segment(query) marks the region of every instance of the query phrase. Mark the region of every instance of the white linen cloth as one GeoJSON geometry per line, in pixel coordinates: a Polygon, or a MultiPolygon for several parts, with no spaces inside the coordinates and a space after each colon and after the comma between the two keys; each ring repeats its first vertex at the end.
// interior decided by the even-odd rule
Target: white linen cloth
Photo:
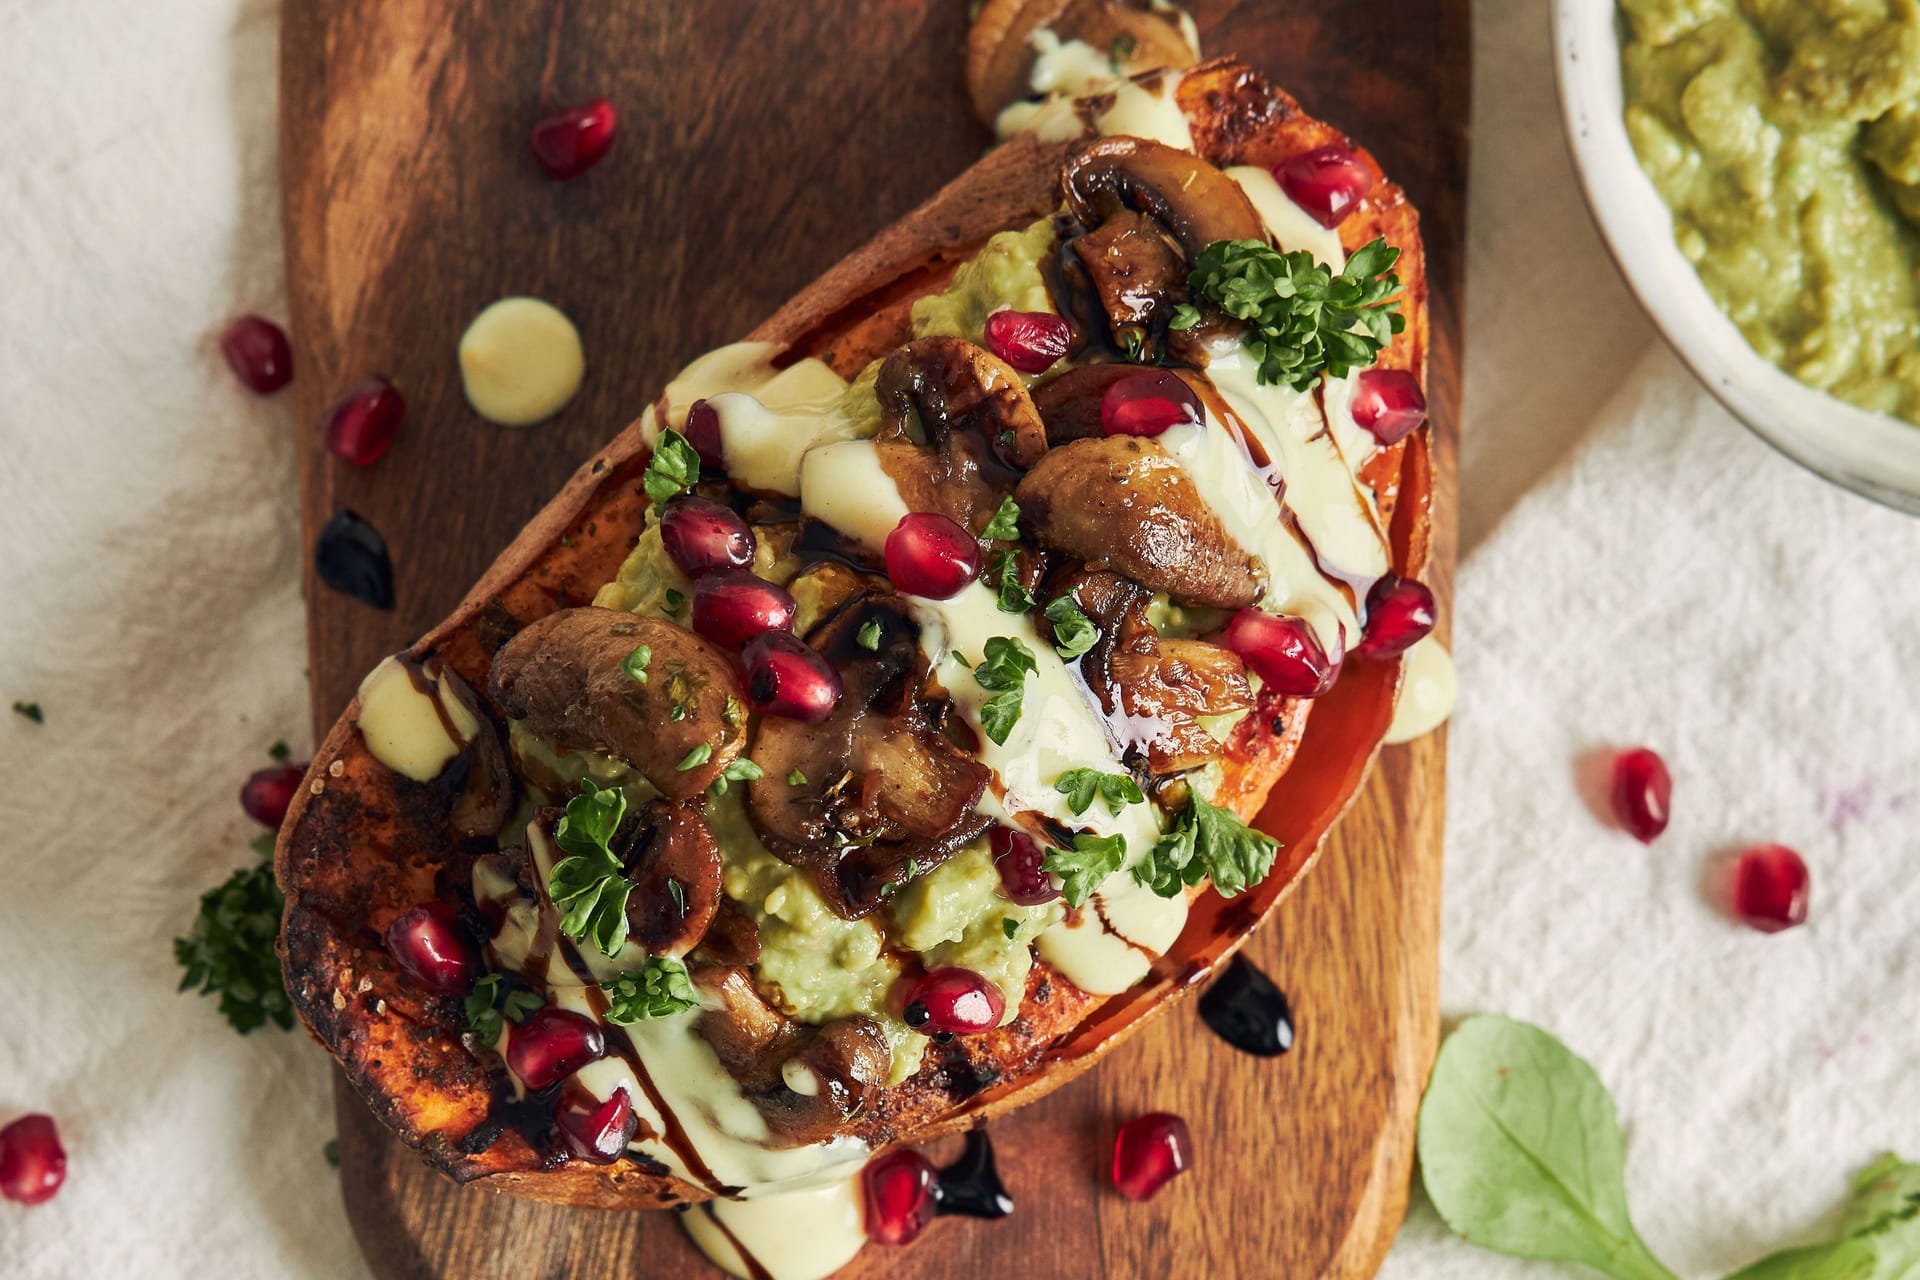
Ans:
{"type": "MultiPolygon", "coordinates": [[[[1685,1275],[1715,1275],[1821,1224],[1857,1167],[1885,1146],[1920,1156],[1920,883],[1911,873],[1920,753],[1920,524],[1831,489],[1772,454],[1718,410],[1657,341],[1619,283],[1577,201],[1553,107],[1543,5],[1480,3],[1462,572],[1454,625],[1464,693],[1453,731],[1443,989],[1448,1015],[1494,1009],[1546,1024],[1592,1060],[1616,1093],[1629,1131],[1631,1198],[1650,1244],[1685,1275]],[[1771,939],[1730,926],[1705,904],[1698,885],[1713,855],[1764,838],[1796,844],[1814,868],[1813,923],[1771,939]],[[1649,851],[1594,821],[1576,788],[1575,759],[1601,746],[1646,742],[1664,751],[1677,775],[1674,827],[1649,851]]],[[[159,5],[0,0],[0,269],[7,306],[0,320],[0,701],[40,701],[47,723],[0,717],[0,1120],[40,1109],[56,1115],[71,1159],[66,1188],[32,1212],[0,1203],[0,1269],[17,1276],[363,1276],[321,1148],[333,1130],[326,1059],[299,1034],[232,1035],[208,1001],[178,996],[169,943],[256,833],[229,797],[276,737],[306,749],[303,631],[290,398],[257,400],[234,385],[214,342],[232,313],[283,314],[275,142],[276,10],[265,0],[185,0],[159,5]]],[[[1470,1249],[1418,1202],[1385,1273],[1395,1280],[1556,1274],[1470,1249]]]]}

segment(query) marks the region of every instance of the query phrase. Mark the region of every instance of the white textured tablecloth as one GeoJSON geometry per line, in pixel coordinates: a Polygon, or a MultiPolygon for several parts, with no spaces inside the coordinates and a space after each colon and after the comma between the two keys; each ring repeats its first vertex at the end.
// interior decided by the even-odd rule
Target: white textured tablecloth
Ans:
{"type": "MultiPolygon", "coordinates": [[[[1920,679],[1920,524],[1833,490],[1770,453],[1715,407],[1657,342],[1609,267],[1575,194],[1553,109],[1543,4],[1481,2],[1461,578],[1454,625],[1464,692],[1453,734],[1443,989],[1449,1015],[1493,1009],[1543,1023],[1592,1060],[1617,1093],[1629,1131],[1631,1195],[1649,1243],[1686,1276],[1716,1274],[1822,1224],[1855,1167],[1889,1145],[1920,1156],[1920,679]],[[1776,938],[1736,929],[1709,910],[1699,886],[1715,854],[1763,838],[1796,844],[1815,875],[1812,924],[1776,938]],[[1674,827],[1651,851],[1597,825],[1576,788],[1576,759],[1611,743],[1661,748],[1677,776],[1674,827]]],[[[31,1213],[0,1203],[0,1270],[29,1277],[363,1275],[321,1147],[333,1132],[325,1058],[299,1035],[233,1036],[207,1001],[177,996],[169,942],[255,834],[229,797],[276,737],[306,746],[291,403],[240,392],[213,345],[224,320],[239,309],[283,313],[275,164],[275,9],[256,0],[0,0],[0,611],[0,702],[39,700],[47,723],[0,717],[0,1120],[41,1108],[58,1116],[71,1160],[64,1192],[31,1213]]],[[[1455,1242],[1418,1198],[1386,1273],[1394,1278],[1554,1275],[1455,1242]]]]}

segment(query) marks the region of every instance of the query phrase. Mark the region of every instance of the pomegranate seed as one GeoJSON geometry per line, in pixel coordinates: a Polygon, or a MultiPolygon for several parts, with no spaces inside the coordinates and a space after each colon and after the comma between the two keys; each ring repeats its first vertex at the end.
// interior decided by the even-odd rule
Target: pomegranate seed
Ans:
{"type": "Polygon", "coordinates": [[[386,929],[386,947],[403,970],[429,990],[438,994],[459,994],[470,989],[481,967],[479,955],[455,908],[446,902],[424,902],[395,918],[386,929]]]}
{"type": "Polygon", "coordinates": [[[292,359],[287,336],[279,326],[261,316],[249,314],[234,320],[222,336],[221,349],[228,363],[239,380],[258,395],[271,394],[286,386],[292,377],[292,359]]]}
{"type": "Polygon", "coordinates": [[[1642,844],[1649,844],[1667,828],[1670,814],[1671,778],[1662,758],[1649,748],[1637,748],[1620,754],[1615,758],[1611,794],[1613,812],[1623,828],[1642,844]]]}
{"type": "Polygon", "coordinates": [[[718,412],[706,400],[700,400],[690,408],[684,424],[682,434],[700,457],[703,466],[718,470],[725,470],[721,424],[718,412]]]}
{"type": "Polygon", "coordinates": [[[1808,913],[1810,878],[1806,863],[1797,852],[1780,844],[1764,844],[1741,852],[1734,868],[1731,905],[1735,915],[1749,927],[1768,933],[1778,932],[1804,923],[1808,913]]]}
{"type": "Polygon", "coordinates": [[[685,496],[672,500],[661,514],[660,526],[664,548],[677,567],[689,577],[695,578],[717,569],[746,567],[754,560],[756,538],[744,518],[727,506],[698,496],[685,496]]]}
{"type": "Polygon", "coordinates": [[[568,1150],[574,1157],[596,1164],[612,1164],[623,1156],[638,1127],[638,1118],[624,1087],[616,1088],[611,1098],[601,1101],[582,1088],[570,1088],[565,1091],[556,1109],[555,1120],[568,1150]]]}
{"type": "Polygon", "coordinates": [[[63,1184],[66,1170],[66,1155],[60,1143],[54,1121],[48,1114],[36,1113],[23,1116],[0,1128],[0,1195],[21,1204],[36,1205],[51,1199],[63,1184]]]}
{"type": "Polygon", "coordinates": [[[916,981],[910,988],[902,1020],[911,1028],[926,1034],[976,1034],[991,1030],[998,1025],[1004,1012],[1004,999],[998,988],[978,973],[954,965],[933,970],[916,981]]]}
{"type": "Polygon", "coordinates": [[[842,694],[842,678],[825,659],[801,640],[787,632],[766,632],[750,640],[742,652],[750,701],[758,713],[820,723],[832,713],[842,694]]]}
{"type": "Polygon", "coordinates": [[[1351,406],[1352,415],[1357,425],[1371,433],[1383,448],[1398,443],[1415,430],[1426,420],[1426,401],[1418,381],[1411,372],[1403,370],[1371,368],[1359,373],[1351,406]]]}
{"type": "Polygon", "coordinates": [[[1129,1199],[1140,1201],[1151,1199],[1168,1182],[1191,1167],[1191,1137],[1184,1119],[1168,1113],[1150,1113],[1131,1120],[1121,1127],[1116,1137],[1113,1158],[1113,1177],[1116,1188],[1129,1199]]]}
{"type": "Polygon", "coordinates": [[[1226,628],[1225,643],[1270,687],[1286,697],[1313,698],[1328,692],[1337,678],[1340,663],[1330,660],[1304,619],[1279,617],[1248,608],[1237,613],[1226,628]]]}
{"type": "Polygon", "coordinates": [[[870,1239],[889,1245],[906,1245],[918,1237],[937,1213],[937,1171],[924,1156],[910,1149],[897,1149],[873,1159],[863,1170],[865,1225],[870,1239]]]}
{"type": "Polygon", "coordinates": [[[988,835],[992,856],[999,874],[1004,896],[1017,905],[1039,905],[1053,900],[1061,895],[1051,876],[1042,866],[1045,853],[1037,841],[1023,831],[1004,826],[995,826],[988,835]]]}
{"type": "Polygon", "coordinates": [[[570,180],[587,171],[605,157],[616,138],[617,116],[611,103],[604,98],[596,98],[585,104],[543,119],[535,124],[529,137],[534,156],[550,176],[560,180],[570,180]]]}
{"type": "Polygon", "coordinates": [[[1003,310],[989,316],[985,325],[985,344],[990,351],[1020,372],[1033,374],[1042,373],[1067,354],[1071,333],[1070,326],[1064,318],[1050,313],[1003,310]]]}
{"type": "Polygon", "coordinates": [[[605,1055],[605,1040],[601,1027],[589,1018],[548,1004],[532,1014],[526,1022],[509,1030],[506,1060],[509,1067],[527,1088],[536,1092],[554,1084],[605,1055]]]}
{"type": "Polygon", "coordinates": [[[405,402],[397,388],[384,377],[374,377],[357,387],[334,405],[324,420],[323,429],[326,448],[337,457],[355,466],[366,467],[377,461],[390,447],[405,412],[405,402]]]}
{"type": "Polygon", "coordinates": [[[884,550],[887,575],[899,592],[935,599],[949,599],[978,577],[981,566],[979,544],[967,530],[946,516],[928,512],[914,512],[903,517],[886,539],[884,550]]]}
{"type": "Polygon", "coordinates": [[[249,775],[240,791],[240,804],[248,816],[265,827],[278,830],[308,768],[307,764],[289,764],[262,768],[249,775]]]}
{"type": "Polygon", "coordinates": [[[1351,150],[1343,146],[1329,145],[1291,157],[1274,171],[1274,176],[1291,199],[1322,225],[1328,228],[1338,227],[1372,188],[1373,178],[1351,150]]]}
{"type": "Polygon", "coordinates": [[[1199,399],[1188,384],[1173,373],[1163,370],[1154,370],[1118,380],[1109,385],[1103,394],[1100,408],[1102,425],[1106,434],[1156,437],[1175,425],[1202,423],[1204,416],[1199,399]]]}
{"type": "Polygon", "coordinates": [[[704,575],[695,584],[691,612],[692,630],[724,648],[738,651],[746,641],[764,632],[788,630],[796,610],[794,598],[782,588],[741,569],[723,569],[704,575]]]}
{"type": "Polygon", "coordinates": [[[1389,573],[1374,584],[1367,597],[1365,634],[1354,650],[1360,656],[1371,659],[1385,659],[1398,656],[1432,631],[1437,621],[1437,607],[1431,591],[1420,582],[1389,573]]]}

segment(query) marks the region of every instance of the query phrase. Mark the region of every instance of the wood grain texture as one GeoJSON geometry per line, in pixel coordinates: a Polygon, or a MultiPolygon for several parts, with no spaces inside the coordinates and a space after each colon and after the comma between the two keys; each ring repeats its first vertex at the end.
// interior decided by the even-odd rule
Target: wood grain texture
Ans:
{"type": "MultiPolygon", "coordinates": [[[[301,421],[315,424],[337,392],[371,371],[392,375],[410,402],[400,441],[374,469],[354,472],[305,439],[303,514],[308,538],[337,507],[352,507],[387,534],[396,564],[398,606],[382,614],[308,583],[314,722],[329,725],[367,668],[439,619],[580,460],[627,421],[685,359],[745,332],[824,268],[963,169],[988,141],[967,113],[959,66],[966,6],[853,0],[809,8],[723,0],[649,5],[289,0],[284,8],[282,133],[290,287],[301,421]],[[591,366],[582,395],[552,424],[514,433],[478,421],[461,397],[452,348],[466,321],[490,300],[518,291],[548,297],[580,324],[591,366]],[[610,160],[575,183],[553,184],[530,161],[524,132],[540,113],[600,93],[620,104],[624,128],[610,160]]],[[[914,1250],[871,1250],[844,1275],[935,1276],[985,1269],[1058,1277],[1193,1274],[1354,1277],[1373,1274],[1405,1208],[1415,1108],[1435,1046],[1444,739],[1389,749],[1316,868],[1247,952],[1289,992],[1301,1032],[1293,1054],[1268,1063],[1237,1055],[1203,1031],[1190,1004],[1150,1027],[1095,1073],[993,1126],[1004,1175],[1021,1208],[1005,1223],[942,1220],[914,1250]],[[1143,1208],[1105,1190],[1102,1169],[1117,1122],[1148,1108],[1181,1111],[1194,1127],[1199,1167],[1143,1208]]],[[[1431,393],[1436,433],[1436,588],[1451,586],[1469,48],[1465,0],[1401,0],[1390,17],[1324,0],[1201,2],[1195,9],[1207,50],[1236,53],[1370,147],[1421,207],[1433,284],[1431,393]]],[[[343,1193],[362,1248],[383,1278],[707,1274],[668,1217],[571,1211],[454,1187],[427,1170],[340,1089],[343,1193]]]]}

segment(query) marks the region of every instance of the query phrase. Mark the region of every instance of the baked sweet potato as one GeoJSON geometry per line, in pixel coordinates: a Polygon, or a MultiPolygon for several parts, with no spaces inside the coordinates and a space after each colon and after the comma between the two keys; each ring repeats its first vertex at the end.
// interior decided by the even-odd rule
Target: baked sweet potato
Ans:
{"type": "MultiPolygon", "coordinates": [[[[451,764],[425,782],[406,777],[376,760],[356,726],[363,703],[350,705],[315,754],[311,772],[282,829],[275,864],[287,901],[281,945],[289,992],[304,1021],[385,1123],[449,1176],[540,1200],[601,1207],[661,1207],[701,1200],[728,1189],[633,1151],[611,1164],[564,1159],[502,1087],[498,1061],[463,1042],[468,1025],[458,996],[430,994],[398,969],[382,940],[389,923],[423,900],[456,901],[471,881],[474,861],[496,848],[474,813],[497,813],[506,708],[497,700],[496,657],[513,638],[559,610],[584,604],[616,574],[645,524],[647,439],[637,423],[600,449],[510,545],[452,615],[406,651],[408,661],[449,676],[441,695],[470,709],[476,727],[451,764]]],[[[1090,995],[1036,961],[1016,1017],[992,1031],[930,1046],[921,1069],[859,1110],[842,1132],[871,1146],[932,1138],[1038,1096],[1083,1072],[1145,1020],[1190,990],[1246,938],[1311,863],[1322,837],[1355,795],[1391,718],[1399,664],[1350,662],[1331,692],[1310,702],[1263,694],[1229,739],[1216,799],[1280,841],[1279,863],[1261,883],[1231,900],[1204,889],[1194,897],[1184,932],[1141,982],[1115,997],[1090,995]]],[[[749,336],[796,358],[815,356],[848,378],[908,340],[913,299],[937,291],[993,233],[1024,227],[1060,208],[1062,163],[1077,144],[1021,136],[997,148],[929,201],[833,268],[749,336]]],[[[1348,141],[1242,65],[1220,60],[1192,69],[1176,86],[1199,152],[1214,163],[1271,165],[1308,148],[1348,141]]],[[[1376,181],[1339,236],[1348,251],[1381,236],[1398,248],[1405,325],[1379,362],[1425,378],[1427,289],[1416,214],[1364,150],[1355,150],[1376,181]]],[[[1394,571],[1416,577],[1428,557],[1429,454],[1425,430],[1377,453],[1363,471],[1388,530],[1394,571]]],[[[719,729],[690,790],[703,786],[738,742],[719,729]]],[[[714,938],[726,938],[729,912],[704,901],[714,938]]],[[[865,1049],[824,1038],[822,1050],[856,1058],[865,1049]]],[[[579,733],[630,732],[632,727],[589,725],[579,733]]],[[[724,975],[708,1003],[727,1000],[724,975]]]]}

